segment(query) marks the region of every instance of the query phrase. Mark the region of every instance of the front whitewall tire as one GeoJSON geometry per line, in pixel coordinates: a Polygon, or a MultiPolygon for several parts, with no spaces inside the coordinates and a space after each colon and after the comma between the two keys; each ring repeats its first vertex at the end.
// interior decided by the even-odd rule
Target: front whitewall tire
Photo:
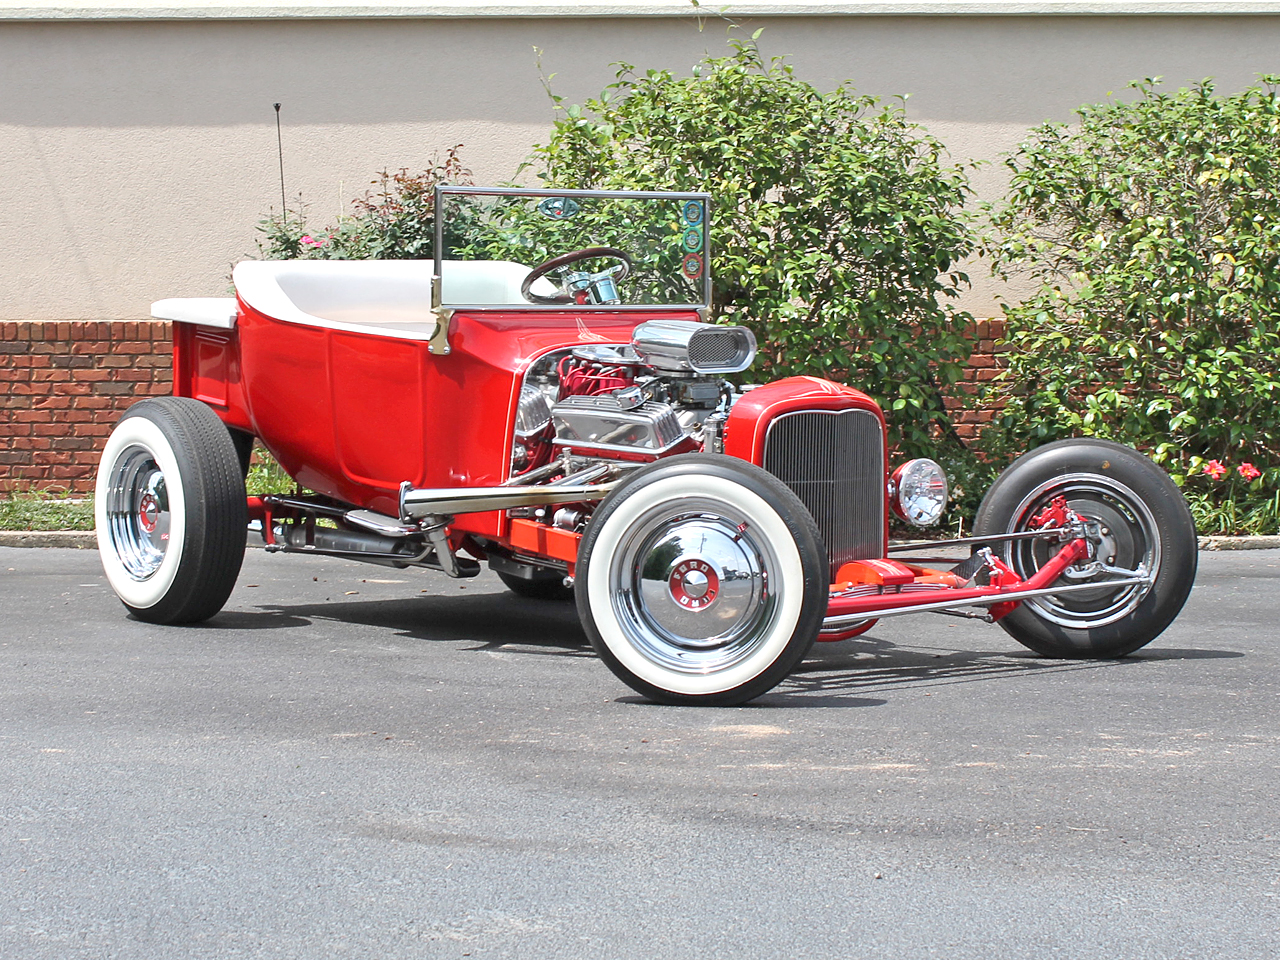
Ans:
{"type": "Polygon", "coordinates": [[[581,547],[577,580],[580,613],[597,652],[619,677],[649,698],[665,702],[727,705],[751,700],[780,682],[806,653],[817,634],[826,603],[826,557],[813,520],[795,495],[773,476],[746,462],[721,456],[694,455],[663,460],[632,475],[597,511],[581,547]]]}

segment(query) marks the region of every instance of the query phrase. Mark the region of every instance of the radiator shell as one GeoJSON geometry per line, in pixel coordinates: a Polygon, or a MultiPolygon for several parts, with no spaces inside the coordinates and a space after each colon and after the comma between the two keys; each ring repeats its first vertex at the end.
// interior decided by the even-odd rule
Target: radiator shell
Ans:
{"type": "Polygon", "coordinates": [[[813,516],[827,548],[831,577],[848,560],[884,557],[887,547],[887,491],[885,422],[880,406],[859,391],[815,377],[788,378],[753,390],[735,404],[725,428],[725,453],[747,460],[771,472],[792,489],[813,516]]]}

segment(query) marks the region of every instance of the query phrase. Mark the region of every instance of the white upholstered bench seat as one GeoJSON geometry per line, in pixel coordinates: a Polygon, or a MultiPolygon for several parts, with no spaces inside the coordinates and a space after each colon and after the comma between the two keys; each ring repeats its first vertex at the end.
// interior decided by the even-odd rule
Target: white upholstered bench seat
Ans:
{"type": "MultiPolygon", "coordinates": [[[[435,333],[436,319],[431,310],[431,282],[434,266],[430,260],[382,260],[360,261],[316,260],[270,261],[245,261],[236,266],[232,275],[239,296],[254,309],[277,320],[308,325],[382,334],[410,339],[430,339],[435,333]]],[[[445,304],[528,305],[519,288],[530,268],[511,261],[443,261],[442,266],[442,299],[445,304]]],[[[165,299],[152,305],[152,314],[158,318],[229,328],[234,325],[235,301],[224,298],[165,299]]],[[[554,293],[554,286],[543,278],[533,288],[539,293],[554,293]]]]}

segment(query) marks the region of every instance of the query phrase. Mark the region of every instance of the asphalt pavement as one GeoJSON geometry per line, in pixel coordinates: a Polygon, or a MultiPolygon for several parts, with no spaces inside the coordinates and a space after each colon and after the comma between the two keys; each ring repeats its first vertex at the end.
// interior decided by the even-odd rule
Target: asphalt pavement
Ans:
{"type": "Polygon", "coordinates": [[[126,617],[91,551],[0,549],[0,958],[186,958],[772,958],[1244,960],[1280,957],[1280,552],[1206,553],[1185,613],[1155,644],[1120,662],[1040,660],[991,625],[926,614],[887,621],[856,641],[821,645],[792,679],[746,708],[701,709],[652,706],[631,693],[593,657],[570,605],[516,599],[490,574],[460,584],[437,575],[251,551],[227,610],[202,627],[157,628],[126,617]]]}

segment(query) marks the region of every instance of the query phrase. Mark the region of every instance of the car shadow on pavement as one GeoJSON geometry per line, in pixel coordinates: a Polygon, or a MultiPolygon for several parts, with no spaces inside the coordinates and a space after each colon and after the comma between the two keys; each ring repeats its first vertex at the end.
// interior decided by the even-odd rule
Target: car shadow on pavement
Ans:
{"type": "MultiPolygon", "coordinates": [[[[340,602],[323,602],[295,605],[263,605],[261,614],[234,614],[237,618],[270,620],[284,617],[295,622],[328,621],[386,629],[402,638],[431,642],[475,642],[474,650],[509,649],[536,655],[593,656],[573,604],[553,601],[531,601],[504,595],[478,594],[464,597],[430,597],[340,602]]],[[[250,626],[233,622],[225,626],[250,626]]]]}
{"type": "Polygon", "coordinates": [[[819,706],[838,705],[842,695],[889,689],[903,689],[1022,678],[1038,675],[1141,668],[1144,664],[1196,659],[1239,658],[1245,654],[1235,651],[1191,649],[1145,649],[1125,658],[1102,660],[1044,658],[1029,651],[976,651],[948,648],[902,647],[870,635],[846,642],[816,645],[809,657],[774,692],[756,701],[764,705],[773,700],[788,706],[819,706]]]}
{"type": "MultiPolygon", "coordinates": [[[[902,646],[870,634],[849,641],[816,644],[806,660],[777,688],[751,702],[752,707],[853,707],[881,705],[885,700],[866,698],[868,692],[1012,679],[1037,675],[1135,668],[1170,661],[1243,657],[1243,653],[1225,650],[1150,648],[1118,660],[1070,660],[1045,658],[1024,650],[976,651],[946,647],[902,646]]],[[[504,594],[476,594],[468,596],[432,596],[382,600],[330,601],[289,605],[269,604],[258,607],[259,612],[224,611],[208,626],[236,630],[273,629],[327,621],[390,630],[399,638],[428,642],[471,642],[470,651],[504,651],[535,656],[594,657],[574,607],[571,603],[528,600],[504,594]]]]}

